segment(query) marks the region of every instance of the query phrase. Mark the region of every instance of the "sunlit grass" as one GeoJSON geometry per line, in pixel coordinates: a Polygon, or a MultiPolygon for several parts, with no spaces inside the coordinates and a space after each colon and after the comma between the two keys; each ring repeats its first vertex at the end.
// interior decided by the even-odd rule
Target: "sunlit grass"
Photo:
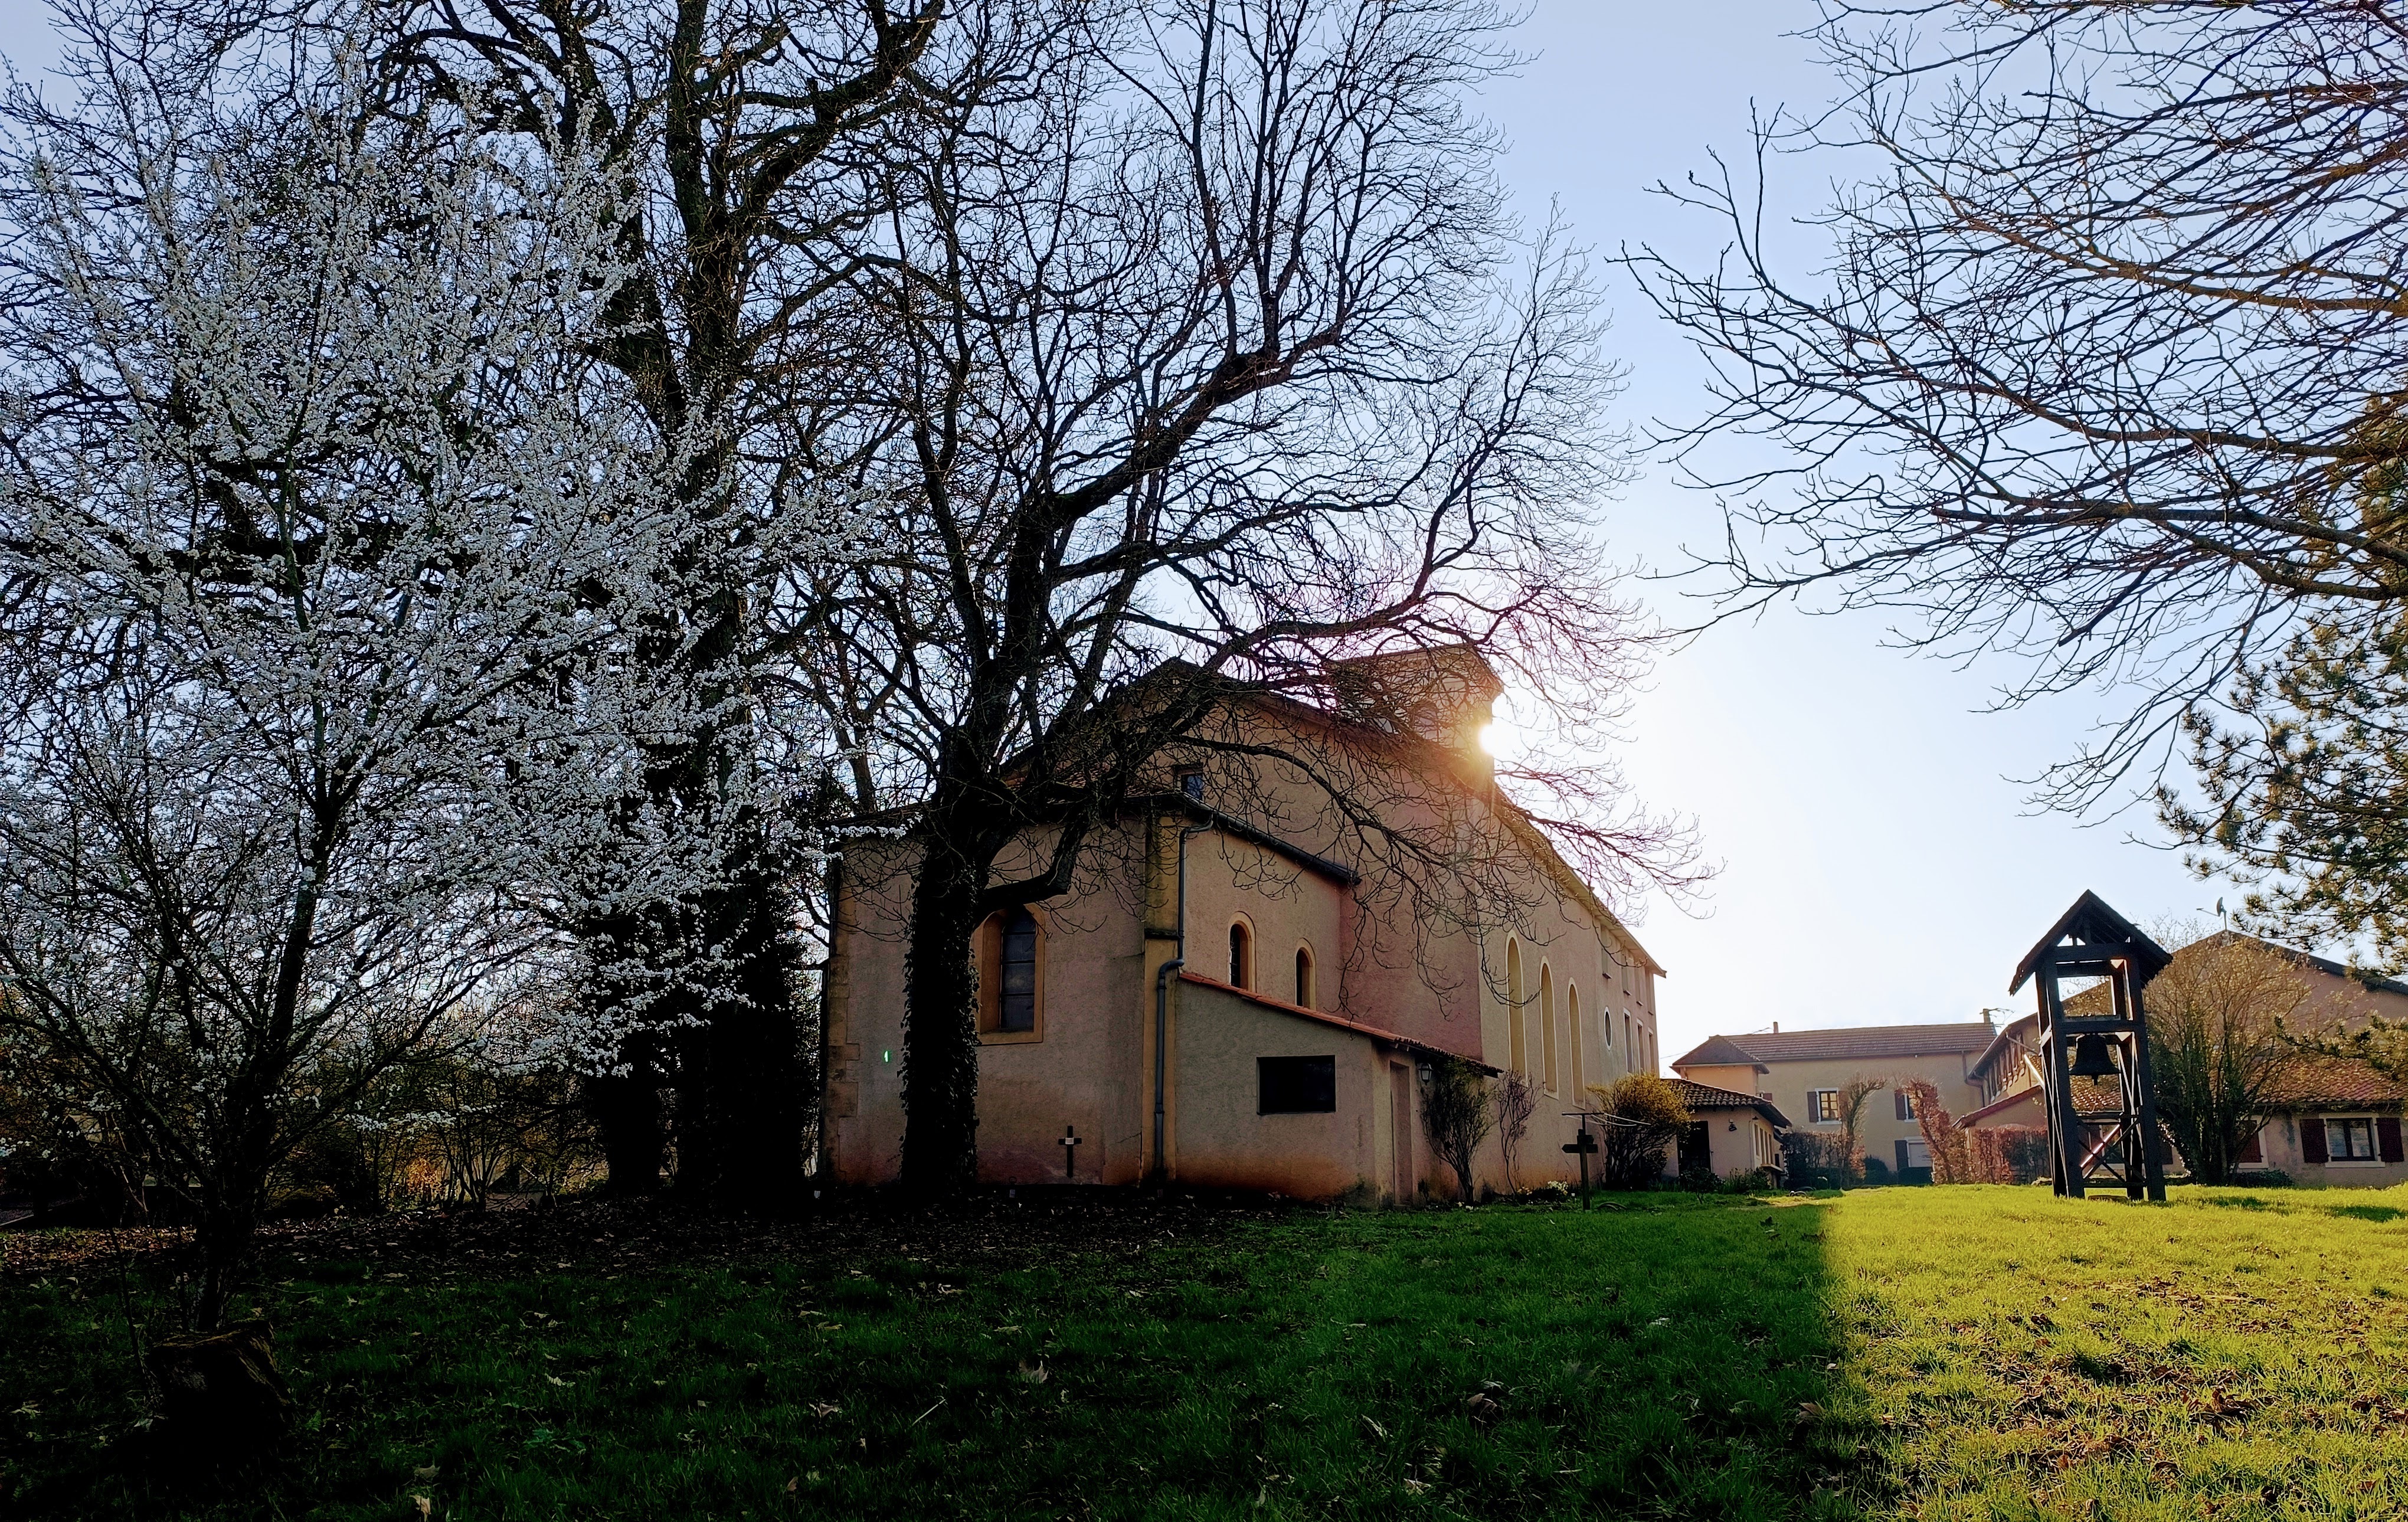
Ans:
{"type": "Polygon", "coordinates": [[[2178,1190],[2169,1205],[2057,1201],[2040,1189],[1868,1191],[1831,1213],[1835,1311],[1848,1332],[1847,1373],[1888,1430],[1887,1471],[1897,1501],[1919,1518],[2401,1517],[2408,1507],[2408,1192],[2178,1190]]]}

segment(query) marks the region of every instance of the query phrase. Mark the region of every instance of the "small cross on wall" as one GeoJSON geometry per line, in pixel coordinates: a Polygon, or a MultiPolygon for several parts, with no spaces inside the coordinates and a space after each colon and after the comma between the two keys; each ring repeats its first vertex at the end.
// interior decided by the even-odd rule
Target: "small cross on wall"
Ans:
{"type": "Polygon", "coordinates": [[[1074,1126],[1066,1124],[1066,1133],[1057,1143],[1065,1149],[1066,1178],[1075,1178],[1075,1149],[1083,1141],[1076,1135],[1074,1126]]]}

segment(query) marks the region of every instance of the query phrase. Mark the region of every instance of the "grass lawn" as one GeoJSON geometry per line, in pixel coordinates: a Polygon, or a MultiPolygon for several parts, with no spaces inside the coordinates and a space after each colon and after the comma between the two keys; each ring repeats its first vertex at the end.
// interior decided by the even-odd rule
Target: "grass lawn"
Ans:
{"type": "Polygon", "coordinates": [[[1162,1232],[1063,1233],[1013,1247],[1009,1218],[980,1241],[900,1229],[856,1252],[726,1254],[695,1266],[564,1256],[523,1267],[312,1250],[274,1258],[265,1305],[308,1425],[281,1466],[225,1486],[161,1490],[141,1476],[134,1383],[116,1273],[93,1267],[0,1277],[0,1516],[417,1517],[536,1518],[1538,1516],[2397,1517],[2408,1515],[2408,1195],[2184,1190],[2170,1206],[2058,1202],[2033,1189],[1885,1189],[1811,1200],[1627,1196],[1594,1212],[1542,1206],[1383,1214],[1300,1212],[1162,1232]]]}

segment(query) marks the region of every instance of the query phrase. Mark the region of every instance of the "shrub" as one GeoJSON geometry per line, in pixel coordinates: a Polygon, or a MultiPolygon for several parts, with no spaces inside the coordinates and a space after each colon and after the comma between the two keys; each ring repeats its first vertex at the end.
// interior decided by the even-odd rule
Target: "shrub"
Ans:
{"type": "Polygon", "coordinates": [[[1782,1140],[1788,1185],[1794,1188],[1843,1188],[1856,1182],[1844,1137],[1794,1129],[1784,1134],[1782,1140]]]}
{"type": "Polygon", "coordinates": [[[1633,1073],[1610,1085],[1590,1085],[1605,1116],[1600,1160],[1609,1187],[1627,1190],[1651,1187],[1665,1171],[1665,1152],[1692,1119],[1670,1084],[1656,1075],[1633,1073]]]}
{"type": "Polygon", "coordinates": [[[1435,1061],[1422,1107],[1423,1127],[1433,1150],[1456,1175],[1458,1201],[1469,1202],[1474,1185],[1473,1162],[1478,1147],[1495,1123],[1488,1079],[1469,1062],[1451,1056],[1435,1061]]]}

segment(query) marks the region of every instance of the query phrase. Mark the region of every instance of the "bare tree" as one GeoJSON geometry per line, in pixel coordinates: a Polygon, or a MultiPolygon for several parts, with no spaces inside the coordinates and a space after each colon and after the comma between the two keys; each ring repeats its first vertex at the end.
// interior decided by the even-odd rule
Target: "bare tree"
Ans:
{"type": "Polygon", "coordinates": [[[1516,1156],[1536,1109],[1537,1088],[1525,1073],[1510,1068],[1500,1074],[1492,1091],[1493,1121],[1509,1191],[1519,1191],[1514,1170],[1516,1156]]]}
{"type": "MultiPolygon", "coordinates": [[[[1598,417],[1614,377],[1597,355],[1595,305],[1576,258],[1547,237],[1519,254],[1489,167],[1496,144],[1464,102],[1505,64],[1498,9],[1483,0],[1396,6],[1362,0],[1136,0],[1062,7],[1007,74],[904,120],[865,200],[896,210],[864,237],[857,264],[876,303],[894,431],[869,481],[900,526],[891,559],[818,585],[809,665],[866,697],[847,726],[899,778],[916,874],[910,909],[904,1174],[924,1188],[969,1177],[977,1075],[969,945],[988,914],[1065,893],[1127,798],[1162,783],[1160,757],[1180,744],[1315,778],[1313,754],[1249,727],[1268,695],[1309,728],[1315,713],[1379,720],[1348,662],[1471,647],[1588,738],[1646,643],[1591,547],[1587,506],[1621,474],[1621,453],[1598,417]],[[1005,848],[1041,830],[1051,845],[1040,860],[998,869],[1005,848]]],[[[1600,869],[1629,883],[1684,876],[1685,838],[1642,814],[1543,810],[1600,869]]],[[[1384,832],[1334,789],[1334,828],[1353,840],[1384,832]]],[[[1592,769],[1551,773],[1578,799],[1613,793],[1592,769]]]]}
{"type": "Polygon", "coordinates": [[[2304,1061],[2282,1029],[2308,998],[2308,989],[2293,961],[2277,949],[2249,938],[2221,931],[2202,937],[2174,929],[2171,939],[2188,941],[2148,985],[2145,1006],[2157,1111],[2195,1178],[2205,1184],[2228,1182],[2248,1140],[2265,1120],[2268,1103],[2304,1061]]]}
{"type": "Polygon", "coordinates": [[[1945,1108],[1937,1085],[1925,1079],[1907,1078],[1895,1081],[1898,1089],[1911,1097],[1912,1110],[1930,1157],[1934,1184],[1990,1182],[1987,1178],[1974,1175],[1972,1149],[1966,1132],[1945,1108]]]}
{"type": "Polygon", "coordinates": [[[1423,1093],[1421,1111],[1423,1128],[1431,1147],[1456,1175],[1459,1200],[1468,1204],[1473,1198],[1475,1157],[1481,1143],[1497,1125],[1498,1113],[1492,1103],[1490,1081],[1475,1066],[1460,1058],[1447,1057],[1433,1062],[1431,1081],[1423,1093]]]}
{"type": "Polygon", "coordinates": [[[1886,1078],[1859,1076],[1844,1083],[1837,1092],[1841,1149],[1848,1177],[1858,1180],[1863,1176],[1865,1151],[1862,1142],[1864,1111],[1871,1096],[1887,1088],[1890,1081],[1886,1078]]]}
{"type": "Polygon", "coordinates": [[[1736,605],[1826,588],[1842,604],[1908,610],[1920,646],[2021,652],[2032,664],[2010,701],[2106,678],[2136,683],[2144,699],[2051,777],[2048,797],[2072,805],[2093,799],[2161,747],[2172,716],[2216,695],[2252,653],[2272,651],[2308,614],[2357,631],[2408,594],[2408,539],[2397,512],[2366,510],[2366,487],[2400,468],[2408,237],[2408,14],[2362,0],[2303,0],[2277,6],[2068,0],[2003,6],[1963,0],[1890,6],[1837,2],[1813,30],[1843,91],[1830,113],[1761,129],[1752,185],[1724,168],[1667,193],[1726,224],[1729,252],[1713,269],[1685,269],[1646,249],[1627,259],[1663,314],[1690,331],[1717,369],[1713,411],[1661,437],[1732,509],[1727,550],[1708,559],[1736,605]],[[1824,149],[1871,154],[1883,164],[1818,219],[1833,247],[1817,275],[1776,268],[1762,234],[1768,156],[1824,149]],[[1771,464],[1716,468],[1703,444],[1746,435],[1772,440],[1771,464]]]}

